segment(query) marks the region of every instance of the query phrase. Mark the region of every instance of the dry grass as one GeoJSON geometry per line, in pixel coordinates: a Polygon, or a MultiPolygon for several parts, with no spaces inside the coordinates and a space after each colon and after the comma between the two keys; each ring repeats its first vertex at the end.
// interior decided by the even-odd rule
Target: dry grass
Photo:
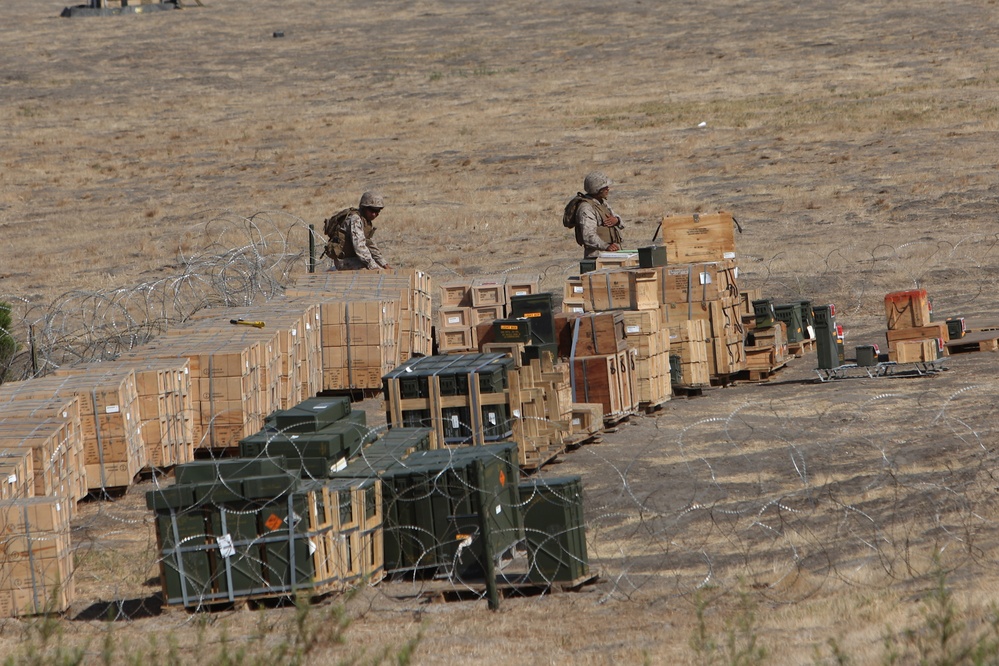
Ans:
{"type": "MultiPolygon", "coordinates": [[[[0,298],[42,307],[79,288],[54,308],[68,322],[91,317],[86,293],[169,278],[205,249],[265,243],[270,257],[303,252],[307,229],[372,187],[383,191],[389,204],[379,222],[379,241],[392,265],[426,269],[437,279],[510,270],[542,274],[544,287],[558,291],[580,251],[558,222],[562,205],[594,167],[618,181],[611,202],[626,219],[628,244],[643,245],[663,215],[729,209],[746,227],[738,242],[742,280],[776,298],[806,297],[836,303],[851,345],[882,341],[884,292],[920,285],[931,291],[937,315],[994,321],[999,307],[994,211],[997,119],[995,20],[989,4],[845,2],[833,8],[792,2],[593,5],[567,2],[482,4],[427,0],[399,3],[205,0],[206,5],[156,16],[60,20],[61,0],[0,4],[5,46],[0,57],[0,112],[6,127],[0,174],[0,298]]],[[[423,631],[414,663],[700,663],[689,641],[697,632],[699,598],[708,635],[721,639],[752,609],[755,633],[774,663],[834,663],[831,640],[857,663],[883,663],[882,635],[925,624],[921,609],[941,562],[964,619],[982,621],[996,587],[994,362],[992,355],[968,355],[942,378],[811,386],[810,358],[795,362],[774,386],[721,389],[700,400],[683,401],[569,457],[556,471],[584,474],[591,553],[606,581],[582,593],[506,601],[497,615],[478,602],[430,606],[406,596],[420,590],[404,583],[367,590],[347,604],[353,621],[343,646],[328,646],[314,662],[374,661],[423,631]]],[[[150,600],[151,536],[139,491],[116,503],[87,506],[74,542],[81,543],[78,618],[119,602],[150,600]]],[[[260,632],[287,633],[293,608],[258,614],[227,612],[204,621],[174,612],[113,624],[125,642],[170,635],[190,654],[215,654],[224,636],[248,646],[260,632]]],[[[92,640],[90,658],[98,661],[102,621],[61,622],[68,642],[92,640]]],[[[0,644],[11,650],[27,624],[3,622],[0,644]]]]}

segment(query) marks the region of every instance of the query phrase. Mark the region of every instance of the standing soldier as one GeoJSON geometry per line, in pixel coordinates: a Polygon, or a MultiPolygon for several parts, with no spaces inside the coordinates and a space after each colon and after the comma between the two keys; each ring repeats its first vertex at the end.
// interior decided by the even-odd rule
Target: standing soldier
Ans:
{"type": "Polygon", "coordinates": [[[619,216],[614,213],[606,201],[609,195],[612,182],[603,172],[592,172],[584,178],[584,193],[578,193],[566,206],[563,219],[564,226],[575,229],[576,242],[584,248],[584,259],[596,258],[601,251],[615,251],[620,249],[622,241],[621,229],[623,225],[619,216]]]}
{"type": "Polygon", "coordinates": [[[372,224],[384,206],[382,195],[369,191],[362,195],[358,207],[345,209],[339,212],[324,222],[324,232],[330,238],[324,252],[333,259],[336,270],[355,270],[368,269],[373,270],[389,268],[375,242],[373,236],[376,229],[372,224]]]}

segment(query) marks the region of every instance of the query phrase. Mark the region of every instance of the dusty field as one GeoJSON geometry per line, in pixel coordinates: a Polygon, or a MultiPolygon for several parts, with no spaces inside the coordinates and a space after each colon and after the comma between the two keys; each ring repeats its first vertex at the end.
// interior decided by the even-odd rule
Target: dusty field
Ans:
{"type": "MultiPolygon", "coordinates": [[[[918,286],[930,291],[938,317],[964,315],[973,326],[999,321],[995,215],[999,86],[994,2],[614,2],[279,2],[215,0],[179,12],[105,19],[59,19],[59,0],[1,2],[0,300],[13,301],[19,319],[52,313],[62,334],[100,324],[87,306],[95,294],[164,282],[189,269],[191,259],[252,240],[293,259],[278,270],[303,271],[307,229],[369,188],[381,189],[389,203],[378,223],[380,243],[392,265],[425,269],[439,279],[513,269],[540,274],[557,291],[581,252],[559,223],[562,206],[590,169],[601,168],[618,181],[611,201],[628,222],[627,245],[645,245],[662,214],[730,209],[746,229],[737,239],[743,283],[778,299],[805,297],[836,304],[849,346],[882,341],[884,292],[918,286]]],[[[374,661],[423,631],[413,663],[705,663],[711,649],[692,647],[701,603],[706,633],[724,646],[729,633],[767,647],[769,663],[832,662],[836,645],[858,663],[883,662],[882,636],[921,626],[935,571],[944,569],[963,621],[978,630],[999,585],[996,557],[996,354],[954,356],[948,372],[934,378],[813,383],[814,355],[798,360],[771,385],[718,389],[699,399],[673,401],[660,416],[636,419],[598,445],[567,455],[551,472],[583,474],[591,555],[604,580],[581,593],[507,600],[496,615],[482,601],[425,605],[406,582],[380,586],[347,603],[353,622],[342,645],[323,646],[310,662],[374,661]]],[[[119,502],[87,504],[77,530],[80,600],[60,629],[71,643],[90,637],[88,659],[99,662],[108,625],[121,652],[174,641],[189,661],[288,635],[292,611],[225,613],[205,619],[177,612],[159,613],[155,600],[153,545],[140,487],[119,502]],[[120,622],[102,623],[110,607],[120,622]]],[[[30,623],[0,621],[0,655],[32,636],[30,623]]],[[[206,281],[241,296],[253,290],[206,270],[206,281]]]]}

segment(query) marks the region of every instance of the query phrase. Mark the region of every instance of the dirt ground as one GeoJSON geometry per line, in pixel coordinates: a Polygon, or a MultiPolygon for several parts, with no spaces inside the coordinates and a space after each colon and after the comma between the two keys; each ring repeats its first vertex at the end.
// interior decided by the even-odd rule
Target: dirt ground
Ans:
{"type": "MultiPolygon", "coordinates": [[[[799,3],[781,0],[750,2],[550,2],[213,0],[181,10],[136,16],[62,19],[59,0],[0,2],[0,136],[0,299],[13,303],[17,322],[45,321],[61,336],[91,333],[111,316],[92,305],[117,292],[139,300],[194,265],[206,284],[240,299],[254,290],[217,272],[219,253],[251,239],[271,257],[293,257],[266,274],[279,282],[305,270],[306,229],[374,187],[387,197],[379,228],[380,245],[393,266],[424,269],[436,279],[510,271],[536,273],[557,294],[581,252],[557,221],[588,170],[602,169],[617,182],[610,201],[626,220],[626,245],[646,245],[663,215],[728,210],[742,223],[737,255],[742,283],[779,300],[797,298],[836,304],[848,347],[884,341],[883,294],[900,289],[927,288],[938,319],[963,315],[974,328],[999,322],[996,216],[999,110],[995,1],[799,3]]],[[[411,663],[728,663],[754,639],[769,652],[764,663],[833,663],[838,648],[858,663],[883,663],[886,632],[906,650],[918,647],[905,629],[925,626],[925,606],[942,570],[968,631],[985,627],[996,584],[996,353],[956,354],[936,377],[816,382],[812,352],[763,385],[741,384],[670,402],[659,414],[632,419],[598,443],[565,455],[545,473],[583,475],[590,556],[602,579],[579,592],[507,599],[496,614],[481,600],[427,604],[414,583],[396,582],[365,590],[346,604],[353,621],[340,644],[323,645],[309,663],[376,662],[419,635],[411,663]]],[[[86,503],[75,526],[78,601],[59,629],[70,643],[90,639],[88,660],[100,661],[106,635],[133,650],[168,635],[189,662],[242,646],[259,652],[292,626],[292,609],[195,615],[159,609],[156,599],[154,539],[143,498],[147,483],[118,501],[86,503]]],[[[0,654],[17,655],[37,638],[30,622],[0,621],[0,654]]]]}

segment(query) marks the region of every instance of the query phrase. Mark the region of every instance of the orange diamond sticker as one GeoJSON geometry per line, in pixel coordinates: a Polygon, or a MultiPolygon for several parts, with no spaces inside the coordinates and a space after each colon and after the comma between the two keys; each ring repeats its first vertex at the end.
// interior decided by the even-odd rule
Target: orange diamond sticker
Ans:
{"type": "Polygon", "coordinates": [[[506,476],[504,470],[501,469],[499,472],[499,483],[501,486],[505,486],[506,482],[506,476]]]}
{"type": "Polygon", "coordinates": [[[282,526],[284,521],[279,517],[275,514],[271,514],[267,519],[264,524],[269,530],[273,531],[278,529],[282,526]]]}

